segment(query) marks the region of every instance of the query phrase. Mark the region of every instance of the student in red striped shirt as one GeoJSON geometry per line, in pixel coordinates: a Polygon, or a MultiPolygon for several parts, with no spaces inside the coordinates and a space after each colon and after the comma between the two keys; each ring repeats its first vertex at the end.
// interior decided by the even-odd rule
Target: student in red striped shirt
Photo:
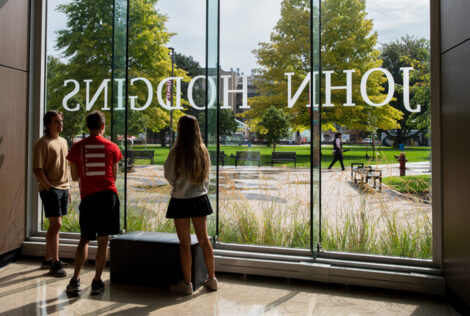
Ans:
{"type": "Polygon", "coordinates": [[[104,291],[104,284],[100,278],[107,258],[107,247],[109,235],[120,234],[120,213],[119,208],[120,204],[115,183],[117,176],[118,161],[122,159],[122,155],[117,145],[108,140],[102,136],[105,129],[105,118],[102,112],[94,111],[87,116],[87,127],[90,132],[90,136],[72,146],[67,157],[70,163],[72,179],[79,182],[81,201],[79,208],[80,212],[80,221],[81,237],[76,251],[74,275],[66,289],[67,293],[74,294],[80,292],[80,272],[86,260],[88,252],[88,244],[90,240],[97,240],[98,246],[95,263],[96,271],[91,288],[91,295],[95,295],[104,291]]]}

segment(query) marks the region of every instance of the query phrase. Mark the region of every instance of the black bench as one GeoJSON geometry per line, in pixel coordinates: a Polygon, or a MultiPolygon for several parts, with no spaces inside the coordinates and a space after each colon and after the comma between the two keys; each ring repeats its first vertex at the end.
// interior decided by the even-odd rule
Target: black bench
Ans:
{"type": "Polygon", "coordinates": [[[379,181],[379,186],[378,190],[380,191],[382,187],[382,169],[375,169],[370,166],[366,166],[362,163],[351,163],[351,180],[356,184],[357,184],[359,176],[361,184],[368,184],[368,182],[371,178],[373,181],[373,188],[377,190],[376,182],[379,181]]]}
{"type": "Polygon", "coordinates": [[[271,160],[271,164],[273,167],[274,163],[289,162],[294,162],[294,166],[296,167],[296,152],[274,152],[273,150],[271,160]]]}
{"type": "Polygon", "coordinates": [[[228,156],[223,152],[225,151],[219,151],[218,161],[217,158],[217,151],[209,151],[211,162],[212,164],[217,163],[217,162],[223,166],[224,166],[225,162],[225,158],[228,156]]]}
{"type": "MultiPolygon", "coordinates": [[[[179,242],[176,234],[157,232],[131,232],[113,238],[110,242],[110,272],[111,282],[120,283],[148,285],[163,287],[167,287],[183,279],[180,261],[179,242]]],[[[201,286],[207,278],[207,271],[203,256],[202,250],[198,244],[196,236],[192,234],[191,239],[192,267],[191,270],[191,279],[194,290],[201,286]]]]}
{"type": "Polygon", "coordinates": [[[257,162],[258,166],[260,166],[261,162],[260,156],[260,152],[258,151],[238,151],[236,152],[235,161],[235,166],[239,166],[238,165],[239,162],[248,161],[252,161],[257,162]]]}
{"type": "Polygon", "coordinates": [[[129,153],[133,164],[135,159],[150,159],[153,166],[154,162],[154,151],[152,150],[131,150],[127,153],[129,153]]]}

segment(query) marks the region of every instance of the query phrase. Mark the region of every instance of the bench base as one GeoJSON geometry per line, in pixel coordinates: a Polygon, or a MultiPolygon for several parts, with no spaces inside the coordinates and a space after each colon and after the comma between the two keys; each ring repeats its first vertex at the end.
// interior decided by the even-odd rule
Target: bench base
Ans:
{"type": "MultiPolygon", "coordinates": [[[[179,241],[176,234],[153,232],[131,232],[113,238],[110,243],[110,272],[111,282],[142,285],[148,285],[160,287],[168,287],[183,279],[179,251],[179,241]]],[[[198,243],[196,237],[192,234],[191,239],[192,267],[191,272],[191,281],[195,290],[205,283],[207,276],[207,271],[201,247],[198,243]]]]}

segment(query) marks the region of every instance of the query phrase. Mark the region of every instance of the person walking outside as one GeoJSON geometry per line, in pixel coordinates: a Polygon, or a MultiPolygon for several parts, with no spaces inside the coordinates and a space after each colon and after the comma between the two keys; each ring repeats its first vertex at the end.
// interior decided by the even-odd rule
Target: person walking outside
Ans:
{"type": "Polygon", "coordinates": [[[343,149],[341,140],[342,134],[340,133],[336,133],[335,136],[333,144],[333,153],[334,157],[332,162],[331,163],[328,168],[329,171],[337,161],[339,161],[343,172],[345,169],[343,162],[343,149]]]}
{"type": "Polygon", "coordinates": [[[81,198],[79,223],[80,222],[81,237],[76,251],[74,269],[74,274],[65,291],[70,294],[77,294],[80,290],[80,273],[88,254],[88,245],[90,240],[97,240],[98,247],[96,255],[95,266],[96,271],[91,286],[91,295],[95,295],[104,291],[105,286],[101,279],[101,275],[106,262],[109,235],[120,234],[120,204],[115,183],[117,176],[118,161],[122,159],[122,155],[117,145],[103,137],[105,126],[105,118],[102,112],[94,111],[87,116],[86,121],[90,136],[74,144],[71,148],[67,158],[70,162],[72,179],[79,182],[81,198]]]}
{"type": "Polygon", "coordinates": [[[215,272],[213,249],[207,233],[207,216],[213,212],[207,195],[208,191],[210,174],[210,157],[207,149],[202,140],[198,122],[194,116],[186,115],[180,118],[177,128],[178,133],[175,144],[171,150],[164,165],[164,176],[172,187],[171,196],[166,216],[168,219],[173,217],[180,245],[180,254],[183,276],[183,280],[170,288],[173,292],[184,295],[190,295],[194,292],[191,280],[191,267],[192,263],[191,248],[190,222],[192,222],[198,241],[202,249],[209,277],[205,283],[205,287],[213,291],[217,290],[218,285],[215,272]]]}
{"type": "Polygon", "coordinates": [[[33,171],[39,184],[39,192],[44,208],[45,216],[49,222],[49,226],[46,235],[46,242],[45,257],[42,263],[42,268],[46,269],[50,269],[51,274],[57,277],[65,277],[67,272],[63,269],[68,265],[59,260],[58,252],[59,244],[59,235],[62,224],[62,217],[66,215],[69,201],[69,185],[67,169],[67,162],[66,158],[68,151],[67,141],[58,135],[63,131],[63,116],[61,112],[55,111],[49,111],[43,116],[44,130],[45,135],[40,138],[34,145],[33,150],[33,171]]]}

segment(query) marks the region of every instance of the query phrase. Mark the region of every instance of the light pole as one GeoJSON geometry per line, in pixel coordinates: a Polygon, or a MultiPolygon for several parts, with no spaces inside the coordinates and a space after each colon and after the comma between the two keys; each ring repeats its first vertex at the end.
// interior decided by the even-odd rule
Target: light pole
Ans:
{"type": "MultiPolygon", "coordinates": [[[[171,148],[174,142],[173,123],[173,113],[172,115],[173,107],[173,78],[171,81],[171,98],[170,118],[170,148],[171,148]]],[[[171,77],[174,77],[174,48],[170,47],[169,48],[171,51],[171,65],[172,63],[171,77]]]]}

